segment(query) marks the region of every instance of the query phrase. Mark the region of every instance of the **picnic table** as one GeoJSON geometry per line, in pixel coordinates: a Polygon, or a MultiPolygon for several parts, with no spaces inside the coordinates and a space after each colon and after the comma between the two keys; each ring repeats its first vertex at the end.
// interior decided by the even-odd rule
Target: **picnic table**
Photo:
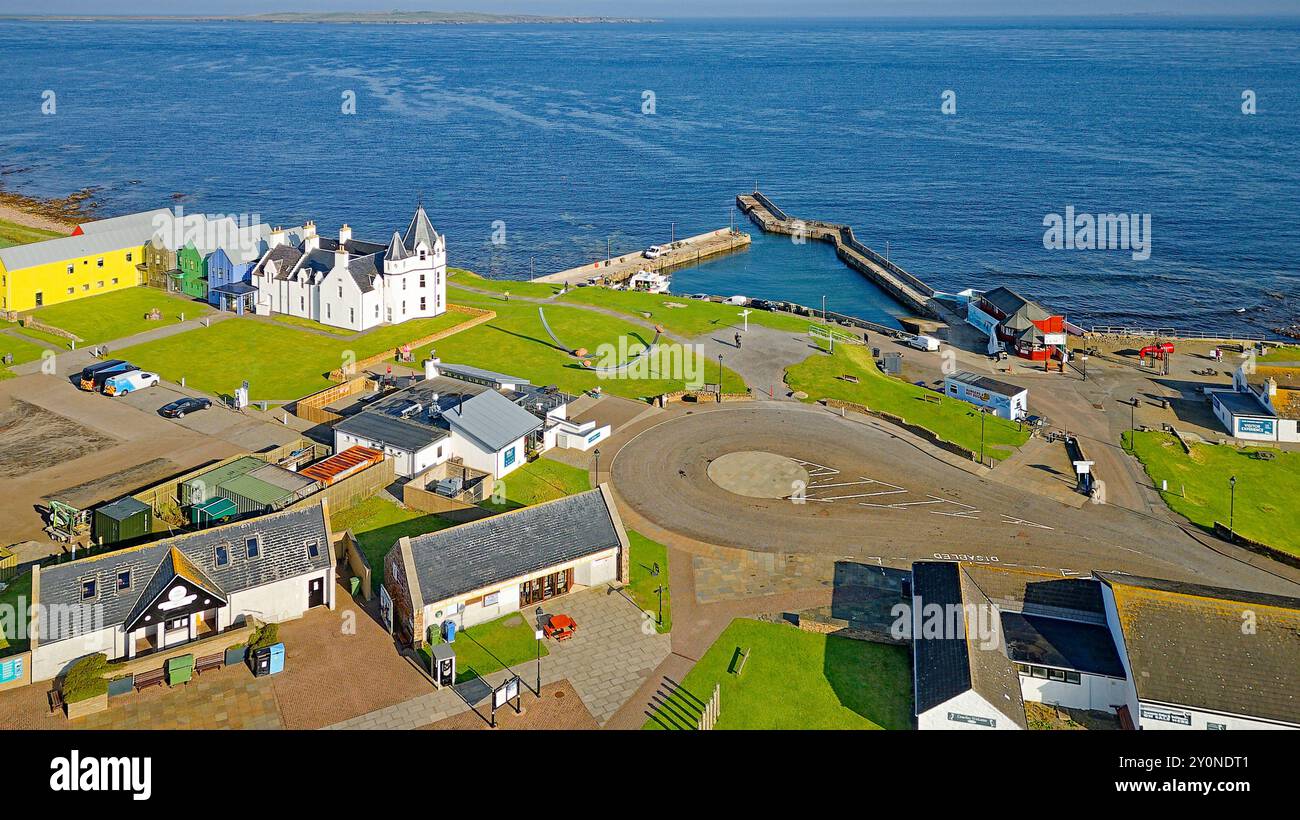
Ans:
{"type": "Polygon", "coordinates": [[[563,614],[558,614],[549,617],[543,629],[545,636],[559,641],[566,640],[572,637],[578,625],[570,616],[563,614]]]}

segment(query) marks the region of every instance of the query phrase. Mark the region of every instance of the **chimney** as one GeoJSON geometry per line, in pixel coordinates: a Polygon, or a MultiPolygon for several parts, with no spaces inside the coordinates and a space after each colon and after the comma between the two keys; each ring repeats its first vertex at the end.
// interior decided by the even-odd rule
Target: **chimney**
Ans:
{"type": "Polygon", "coordinates": [[[268,241],[270,248],[285,244],[285,232],[283,228],[279,226],[276,226],[269,236],[268,241]]]}
{"type": "Polygon", "coordinates": [[[335,267],[345,266],[348,264],[349,256],[347,249],[341,244],[334,249],[334,263],[335,267]]]}
{"type": "Polygon", "coordinates": [[[312,237],[317,236],[316,226],[313,220],[308,220],[303,226],[303,233],[304,237],[312,237]]]}
{"type": "Polygon", "coordinates": [[[352,237],[352,230],[349,225],[345,223],[339,230],[339,243],[344,244],[350,241],[352,237]]]}
{"type": "Polygon", "coordinates": [[[425,380],[432,379],[438,377],[439,373],[438,365],[440,364],[440,358],[432,357],[423,361],[424,369],[424,376],[425,380]]]}
{"type": "Polygon", "coordinates": [[[303,246],[304,253],[309,253],[319,248],[319,236],[313,232],[305,235],[303,246]]]}

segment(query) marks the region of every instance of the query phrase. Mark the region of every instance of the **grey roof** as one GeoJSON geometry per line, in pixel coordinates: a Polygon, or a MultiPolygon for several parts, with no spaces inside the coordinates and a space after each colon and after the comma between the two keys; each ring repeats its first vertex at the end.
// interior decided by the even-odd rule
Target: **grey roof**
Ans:
{"type": "Polygon", "coordinates": [[[1002,612],[1019,612],[1029,615],[1043,615],[1094,624],[1107,623],[1100,583],[1091,577],[1065,577],[1019,569],[971,563],[963,566],[964,571],[1002,612]]]}
{"type": "Polygon", "coordinates": [[[0,249],[0,260],[9,272],[44,264],[133,248],[142,248],[148,238],[141,239],[138,232],[127,230],[115,230],[75,236],[57,238],[0,249]]]}
{"type": "Polygon", "coordinates": [[[389,446],[412,452],[418,451],[448,436],[446,431],[437,427],[423,424],[418,424],[411,421],[367,410],[342,420],[335,425],[334,429],[371,442],[380,446],[389,446]]]}
{"type": "Polygon", "coordinates": [[[290,245],[279,245],[272,248],[255,268],[256,273],[262,273],[269,262],[275,262],[277,268],[276,279],[287,279],[302,258],[303,254],[297,247],[290,245]]]}
{"type": "Polygon", "coordinates": [[[430,604],[569,562],[620,546],[622,533],[604,493],[597,489],[416,537],[410,540],[410,550],[421,599],[430,604]]]}
{"type": "Polygon", "coordinates": [[[993,393],[1006,396],[1014,396],[1027,390],[1026,388],[968,371],[961,371],[946,377],[950,380],[955,381],[993,393]]]}
{"type": "Polygon", "coordinates": [[[422,205],[418,206],[410,224],[403,237],[403,242],[407,250],[414,251],[418,242],[424,241],[431,250],[436,246],[438,235],[431,223],[422,205]]]}
{"type": "Polygon", "coordinates": [[[1009,288],[999,287],[982,294],[982,298],[1009,317],[1019,314],[1024,318],[1041,321],[1048,318],[1052,315],[1040,304],[1024,297],[1009,288]]]}
{"type": "Polygon", "coordinates": [[[497,384],[504,384],[525,385],[530,384],[530,380],[510,375],[469,365],[450,363],[441,363],[437,365],[438,372],[454,378],[463,377],[491,382],[497,384]]]}
{"type": "MultiPolygon", "coordinates": [[[[350,239],[342,244],[344,249],[352,256],[367,256],[382,253],[386,250],[386,245],[357,239],[350,239]]],[[[341,245],[337,239],[323,236],[319,238],[319,248],[333,252],[341,245]]]]}
{"type": "Polygon", "coordinates": [[[133,231],[139,233],[141,245],[154,235],[157,219],[166,217],[174,212],[168,208],[156,209],[86,222],[78,224],[84,234],[89,234],[123,231],[133,231]]]}
{"type": "Polygon", "coordinates": [[[442,419],[453,428],[483,444],[489,452],[498,451],[509,444],[541,427],[542,423],[537,417],[494,390],[489,390],[472,397],[458,406],[443,413],[442,419]]]}
{"type": "Polygon", "coordinates": [[[1300,725],[1300,688],[1295,681],[1300,664],[1300,599],[1134,576],[1096,573],[1111,589],[1138,697],[1144,700],[1223,713],[1249,716],[1300,725]]]}
{"type": "Polygon", "coordinates": [[[321,505],[314,505],[273,514],[40,569],[39,606],[63,605],[59,617],[50,617],[45,627],[50,631],[42,643],[52,643],[100,629],[122,625],[142,594],[141,582],[154,576],[173,546],[222,592],[233,593],[330,567],[332,556],[328,528],[321,505]],[[257,535],[261,546],[259,558],[249,560],[242,549],[245,539],[257,535]],[[82,601],[81,581],[96,578],[97,595],[93,601],[82,601]],[[229,562],[220,568],[215,565],[215,546],[228,543],[229,562]],[[118,592],[116,581],[118,572],[131,571],[131,588],[118,592]],[[314,540],[320,547],[316,558],[310,558],[305,545],[314,540]]]}
{"type": "Polygon", "coordinates": [[[221,606],[228,602],[228,594],[182,553],[174,547],[169,549],[139,596],[135,605],[123,620],[126,629],[133,629],[138,620],[171,583],[173,579],[180,577],[199,587],[221,599],[221,606]]]}
{"type": "Polygon", "coordinates": [[[912,636],[916,715],[938,706],[967,691],[974,691],[1016,725],[1024,728],[1027,724],[1018,675],[1005,653],[1002,632],[991,601],[963,571],[959,564],[951,562],[916,562],[912,568],[914,607],[919,607],[918,616],[929,606],[936,605],[941,608],[974,606],[977,612],[987,612],[994,635],[974,636],[969,634],[964,616],[944,620],[953,627],[953,634],[927,638],[923,631],[912,636]]]}
{"type": "Polygon", "coordinates": [[[1255,416],[1268,417],[1276,415],[1273,411],[1263,404],[1254,392],[1240,392],[1228,390],[1216,390],[1211,395],[1213,400],[1223,406],[1233,416],[1255,416]]]}
{"type": "Polygon", "coordinates": [[[1002,612],[1001,621],[1009,659],[1015,662],[1047,666],[1122,679],[1126,674],[1108,626],[1013,612],[1002,612]]]}
{"type": "Polygon", "coordinates": [[[130,496],[127,496],[98,508],[96,512],[118,521],[122,521],[143,511],[148,511],[152,508],[130,496]]]}
{"type": "Polygon", "coordinates": [[[382,268],[383,258],[382,254],[372,254],[364,256],[350,258],[348,265],[348,271],[362,292],[368,292],[373,290],[376,279],[382,275],[382,268]]]}
{"type": "Polygon", "coordinates": [[[396,261],[408,258],[412,255],[405,247],[402,242],[401,236],[395,231],[386,250],[385,257],[392,260],[396,261]]]}

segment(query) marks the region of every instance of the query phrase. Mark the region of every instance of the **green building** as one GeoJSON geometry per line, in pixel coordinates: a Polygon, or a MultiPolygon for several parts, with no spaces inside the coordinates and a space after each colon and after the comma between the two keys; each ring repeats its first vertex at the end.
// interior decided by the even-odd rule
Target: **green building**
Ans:
{"type": "Polygon", "coordinates": [[[191,242],[181,249],[177,255],[177,270],[173,275],[176,290],[190,297],[206,300],[208,295],[208,289],[206,257],[197,250],[191,242]]]}

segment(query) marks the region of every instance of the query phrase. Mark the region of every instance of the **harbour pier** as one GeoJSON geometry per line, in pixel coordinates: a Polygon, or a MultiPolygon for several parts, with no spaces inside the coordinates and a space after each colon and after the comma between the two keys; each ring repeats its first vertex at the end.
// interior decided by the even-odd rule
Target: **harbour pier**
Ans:
{"type": "Polygon", "coordinates": [[[721,229],[683,239],[661,246],[664,254],[654,259],[646,258],[640,250],[618,256],[587,263],[583,265],[536,278],[535,282],[576,284],[594,279],[610,284],[619,283],[642,270],[665,273],[680,267],[693,264],[718,255],[746,248],[752,242],[749,234],[729,228],[721,229]]]}
{"type": "Polygon", "coordinates": [[[756,190],[751,194],[741,194],[736,197],[737,206],[756,224],[766,232],[819,240],[833,244],[840,259],[865,276],[905,307],[924,316],[951,322],[952,317],[934,297],[936,290],[856,239],[851,226],[817,220],[803,220],[789,216],[765,195],[756,190]]]}

